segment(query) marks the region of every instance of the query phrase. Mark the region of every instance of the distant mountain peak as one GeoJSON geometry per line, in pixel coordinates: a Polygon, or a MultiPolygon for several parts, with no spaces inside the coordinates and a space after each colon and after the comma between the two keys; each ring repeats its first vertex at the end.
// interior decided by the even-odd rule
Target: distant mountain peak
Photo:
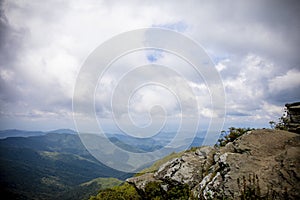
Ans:
{"type": "Polygon", "coordinates": [[[47,132],[37,131],[30,131],[14,129],[10,129],[6,130],[1,130],[0,133],[0,139],[4,139],[10,137],[25,137],[36,136],[45,135],[46,133],[47,132]]]}
{"type": "Polygon", "coordinates": [[[10,137],[25,137],[38,136],[45,135],[49,133],[66,134],[77,134],[77,132],[71,129],[58,129],[50,131],[30,131],[26,130],[12,129],[8,129],[6,130],[1,130],[0,133],[0,139],[4,139],[10,137]]]}
{"type": "Polygon", "coordinates": [[[77,132],[71,129],[58,129],[50,131],[46,132],[48,133],[53,133],[68,134],[77,134],[77,132]]]}

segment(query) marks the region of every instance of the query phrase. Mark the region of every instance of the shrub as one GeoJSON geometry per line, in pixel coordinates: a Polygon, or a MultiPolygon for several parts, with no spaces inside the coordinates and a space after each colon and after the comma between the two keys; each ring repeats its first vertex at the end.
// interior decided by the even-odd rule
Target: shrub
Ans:
{"type": "Polygon", "coordinates": [[[150,199],[148,200],[156,199],[156,200],[160,199],[164,199],[166,195],[166,193],[161,186],[160,183],[156,182],[150,182],[146,185],[144,193],[144,199],[150,199]]]}
{"type": "Polygon", "coordinates": [[[240,198],[242,200],[259,199],[261,198],[260,191],[259,181],[258,176],[253,174],[254,175],[250,174],[249,175],[248,181],[244,175],[241,180],[239,177],[237,180],[238,188],[239,186],[240,198]]]}
{"type": "Polygon", "coordinates": [[[218,140],[217,144],[214,146],[220,147],[225,146],[227,143],[232,142],[237,138],[249,131],[254,130],[253,128],[240,128],[230,127],[228,132],[222,130],[220,138],[218,140]]]}
{"type": "Polygon", "coordinates": [[[191,195],[191,192],[188,185],[186,184],[183,185],[179,184],[181,185],[176,185],[170,188],[167,192],[167,199],[172,200],[186,200],[190,199],[191,195]]]}
{"type": "Polygon", "coordinates": [[[264,195],[262,195],[260,190],[259,179],[257,175],[253,174],[249,174],[248,180],[244,175],[241,179],[239,178],[238,177],[237,182],[239,190],[240,196],[239,194],[239,199],[244,200],[267,200],[284,199],[288,199],[288,196],[286,192],[280,196],[279,193],[272,189],[272,187],[268,187],[268,192],[264,195]]]}
{"type": "Polygon", "coordinates": [[[280,118],[279,117],[277,122],[274,121],[270,121],[269,123],[271,128],[273,129],[284,130],[288,130],[288,126],[290,122],[290,118],[289,120],[287,109],[285,108],[284,112],[280,118]]]}

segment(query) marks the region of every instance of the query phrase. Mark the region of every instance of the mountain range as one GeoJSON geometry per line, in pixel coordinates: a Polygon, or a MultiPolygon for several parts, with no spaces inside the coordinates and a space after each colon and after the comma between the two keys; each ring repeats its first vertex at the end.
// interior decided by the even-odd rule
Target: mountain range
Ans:
{"type": "MultiPolygon", "coordinates": [[[[86,199],[92,194],[96,194],[99,189],[104,188],[122,183],[125,179],[132,176],[132,174],[121,172],[106,166],[97,160],[90,154],[82,143],[76,131],[68,129],[60,129],[52,131],[25,131],[13,129],[9,130],[0,131],[0,186],[1,194],[9,197],[12,199],[86,199]],[[107,182],[112,183],[107,185],[107,182]]],[[[111,142],[120,147],[135,152],[153,151],[162,147],[168,143],[169,139],[169,134],[163,134],[158,138],[135,138],[122,134],[117,133],[113,134],[107,134],[111,142]]],[[[204,139],[196,137],[190,146],[199,146],[204,139]]]]}
{"type": "Polygon", "coordinates": [[[76,134],[77,132],[73,130],[69,129],[59,129],[51,131],[46,131],[48,132],[42,131],[29,131],[14,129],[10,129],[8,130],[1,130],[0,133],[0,139],[4,139],[10,137],[26,137],[35,136],[46,135],[48,133],[52,133],[69,134],[76,134]]]}
{"type": "MultiPolygon", "coordinates": [[[[84,190],[90,190],[92,187],[93,192],[98,191],[101,187],[97,184],[81,185],[98,177],[107,178],[113,177],[122,180],[132,175],[115,170],[104,165],[90,155],[81,142],[80,138],[76,134],[51,132],[44,134],[44,132],[30,132],[38,135],[36,136],[28,136],[28,132],[16,131],[2,131],[3,135],[12,133],[16,133],[27,137],[10,137],[0,140],[0,181],[1,195],[5,195],[13,199],[52,199],[60,197],[66,197],[61,199],[67,199],[68,195],[75,199],[70,193],[74,192],[74,188],[84,190]]],[[[78,199],[82,198],[79,195],[78,199]]]]}

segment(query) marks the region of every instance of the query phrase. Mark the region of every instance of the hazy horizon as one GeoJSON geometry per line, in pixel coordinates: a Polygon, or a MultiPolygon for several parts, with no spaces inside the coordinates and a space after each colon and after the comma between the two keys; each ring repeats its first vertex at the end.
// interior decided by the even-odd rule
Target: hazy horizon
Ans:
{"type": "MultiPolygon", "coordinates": [[[[13,129],[45,131],[66,128],[76,130],[73,119],[72,100],[77,77],[84,62],[93,50],[112,37],[124,32],[147,27],[157,27],[175,31],[192,39],[202,46],[214,63],[223,83],[226,96],[226,113],[224,129],[231,126],[260,128],[267,127],[269,121],[278,119],[283,113],[284,104],[300,100],[300,65],[299,50],[300,46],[299,1],[228,1],[224,2],[208,1],[189,1],[185,4],[178,1],[166,1],[158,3],[151,1],[144,2],[136,1],[125,2],[111,1],[66,1],[61,2],[53,1],[46,2],[1,1],[0,42],[0,129],[13,129]]],[[[155,64],[163,64],[171,66],[185,65],[172,55],[159,51],[142,51],[130,54],[118,63],[110,72],[110,76],[105,77],[102,86],[95,90],[97,101],[95,107],[95,113],[107,129],[115,130],[110,115],[110,93],[121,71],[117,69],[142,63],[155,64]]],[[[178,102],[169,94],[160,89],[149,87],[132,97],[132,101],[125,101],[132,113],[132,119],[147,119],[142,124],[149,123],[148,115],[149,109],[158,104],[163,106],[173,121],[167,128],[172,129],[178,123],[179,109],[178,102]]],[[[201,130],[205,130],[213,113],[209,92],[205,80],[195,79],[194,74],[187,74],[188,84],[193,90],[197,101],[201,130]]],[[[169,83],[177,83],[178,91],[184,96],[185,91],[179,79],[163,76],[161,77],[170,78],[169,83]]],[[[189,98],[180,103],[189,105],[189,98]]],[[[87,124],[87,129],[98,129],[87,124]]],[[[199,116],[182,116],[192,119],[199,116]]],[[[124,111],[120,110],[120,117],[122,117],[124,111]]]]}

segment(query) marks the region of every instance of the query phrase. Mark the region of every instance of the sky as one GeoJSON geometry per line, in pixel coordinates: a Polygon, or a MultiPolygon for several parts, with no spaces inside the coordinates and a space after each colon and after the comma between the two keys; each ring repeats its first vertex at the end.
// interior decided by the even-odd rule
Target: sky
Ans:
{"type": "MultiPolygon", "coordinates": [[[[115,1],[82,0],[74,1],[69,0],[31,1],[14,0],[6,1],[0,0],[0,129],[49,130],[64,128],[75,129],[72,106],[74,91],[82,67],[89,56],[99,45],[122,33],[142,28],[156,27],[174,31],[192,39],[200,45],[211,59],[222,81],[225,93],[225,103],[226,111],[224,129],[231,126],[242,127],[269,127],[269,121],[278,119],[283,113],[284,104],[300,101],[300,25],[299,21],[300,5],[298,1],[261,0],[247,1],[115,1]]],[[[170,118],[172,127],[180,122],[180,118],[189,119],[200,117],[201,128],[205,128],[213,115],[210,92],[205,79],[197,78],[188,64],[172,53],[160,50],[142,50],[129,53],[116,61],[95,87],[95,111],[97,119],[103,123],[108,131],[115,128],[113,124],[124,115],[125,111],[130,111],[130,119],[138,126],[147,126],[154,118],[161,121],[165,115],[170,118]],[[155,85],[142,86],[127,99],[120,94],[114,103],[114,121],[110,111],[112,91],[118,84],[123,74],[143,64],[158,64],[180,69],[187,73],[184,78],[172,73],[164,73],[163,67],[148,72],[138,73],[139,81],[151,76],[159,80],[165,79],[166,88],[155,85]],[[186,106],[187,115],[180,113],[180,105],[194,105],[189,95],[195,96],[196,107],[186,106]],[[188,93],[187,86],[192,88],[193,93],[188,93]],[[169,85],[177,86],[170,90],[169,85]],[[194,112],[199,116],[191,116],[194,112]]],[[[120,86],[130,86],[132,78],[120,86]]],[[[85,126],[89,128],[88,119],[85,126]]]]}

